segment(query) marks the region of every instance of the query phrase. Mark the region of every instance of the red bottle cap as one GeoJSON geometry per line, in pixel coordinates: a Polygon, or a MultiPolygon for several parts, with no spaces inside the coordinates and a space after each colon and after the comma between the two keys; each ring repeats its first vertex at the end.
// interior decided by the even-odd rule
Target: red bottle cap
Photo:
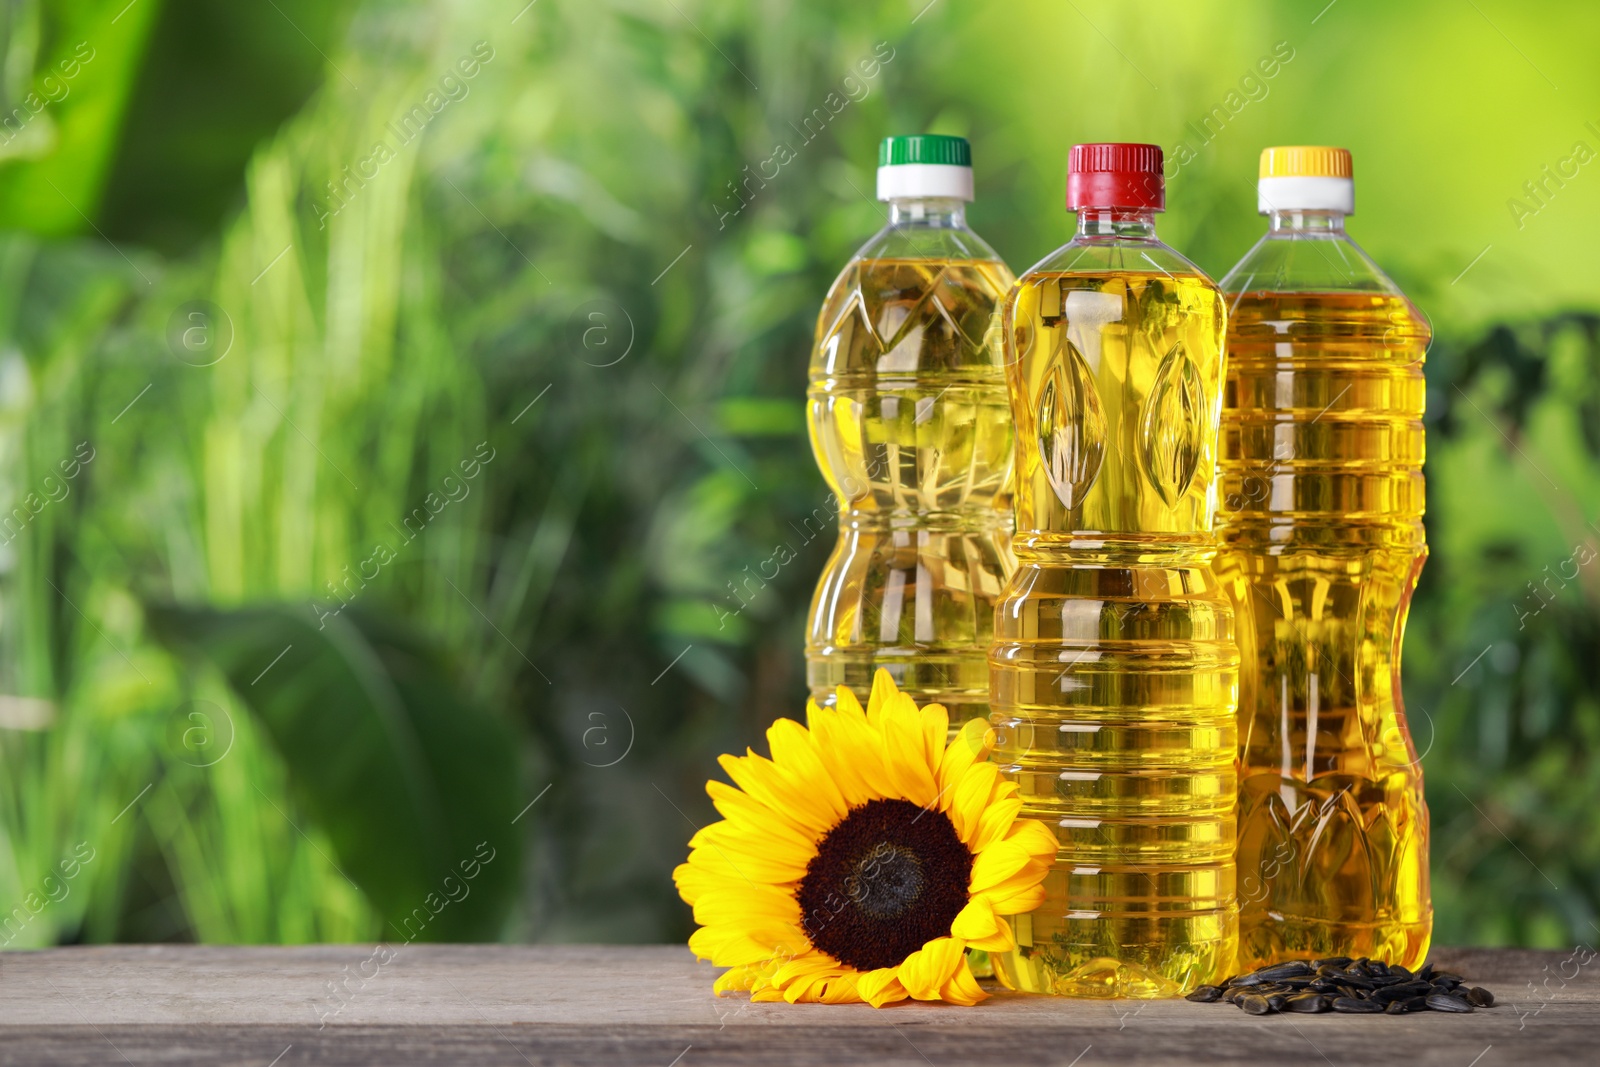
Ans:
{"type": "Polygon", "coordinates": [[[1157,145],[1133,143],[1092,143],[1074,145],[1070,152],[1066,202],[1068,210],[1121,208],[1165,211],[1163,151],[1157,145]]]}

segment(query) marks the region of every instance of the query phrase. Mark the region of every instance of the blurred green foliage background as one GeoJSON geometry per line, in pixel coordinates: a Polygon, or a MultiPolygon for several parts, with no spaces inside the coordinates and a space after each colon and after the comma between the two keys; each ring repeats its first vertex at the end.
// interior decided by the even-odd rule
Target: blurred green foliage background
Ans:
{"type": "Polygon", "coordinates": [[[1360,193],[1352,231],[1429,315],[1429,537],[1433,548],[1407,634],[1406,694],[1428,779],[1439,943],[1562,945],[1600,934],[1600,527],[1600,76],[1592,58],[1600,11],[1586,3],[1225,3],[627,0],[12,0],[0,21],[0,597],[0,941],[11,947],[108,940],[677,940],[690,926],[668,874],[711,811],[700,789],[718,752],[742,750],[773,717],[803,710],[802,617],[828,547],[817,538],[743,609],[731,590],[827,498],[806,446],[801,397],[812,322],[826,285],[884,214],[871,197],[876,141],[887,132],[953,132],[973,139],[979,195],[970,218],[1019,271],[1066,239],[1065,154],[1075,140],[1153,140],[1169,150],[1168,240],[1218,277],[1256,239],[1255,156],[1268,143],[1340,143],[1354,150],[1360,193]],[[741,185],[782,142],[794,152],[775,178],[741,185]]]}

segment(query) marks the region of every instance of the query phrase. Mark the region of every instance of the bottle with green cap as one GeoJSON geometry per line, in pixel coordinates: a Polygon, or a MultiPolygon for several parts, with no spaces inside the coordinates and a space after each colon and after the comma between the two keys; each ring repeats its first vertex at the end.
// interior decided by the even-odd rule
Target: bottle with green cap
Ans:
{"type": "MultiPolygon", "coordinates": [[[[826,706],[834,702],[838,685],[848,686],[865,704],[876,668],[885,668],[918,704],[941,703],[949,710],[952,734],[969,718],[988,715],[987,651],[996,601],[1012,569],[1009,485],[1012,465],[1012,430],[996,315],[1015,278],[993,249],[967,226],[964,206],[974,198],[970,148],[960,137],[925,135],[886,138],[880,146],[877,197],[888,204],[888,223],[857,252],[832,285],[819,316],[809,370],[808,419],[813,452],[836,501],[838,540],[812,598],[806,649],[811,696],[826,706]]],[[[818,507],[806,531],[833,518],[818,507]]]]}

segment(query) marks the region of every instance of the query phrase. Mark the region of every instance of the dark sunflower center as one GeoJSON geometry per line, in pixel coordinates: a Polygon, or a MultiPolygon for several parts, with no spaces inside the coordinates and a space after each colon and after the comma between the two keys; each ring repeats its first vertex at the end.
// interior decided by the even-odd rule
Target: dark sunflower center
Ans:
{"type": "Polygon", "coordinates": [[[905,914],[919,898],[925,885],[921,862],[915,854],[902,846],[881,843],[856,863],[846,885],[849,900],[863,913],[877,919],[893,919],[905,914]]]}
{"type": "Polygon", "coordinates": [[[949,934],[951,924],[967,902],[972,859],[945,813],[919,807],[907,801],[879,799],[855,808],[820,841],[817,854],[810,862],[798,892],[805,930],[813,946],[849,966],[863,971],[897,965],[928,941],[949,934]]]}

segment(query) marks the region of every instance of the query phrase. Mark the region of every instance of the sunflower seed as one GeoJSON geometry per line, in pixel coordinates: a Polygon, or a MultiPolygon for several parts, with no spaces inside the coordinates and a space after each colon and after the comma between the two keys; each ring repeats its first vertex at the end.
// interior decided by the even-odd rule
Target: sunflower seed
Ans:
{"type": "Polygon", "coordinates": [[[1255,995],[1247,995],[1240,999],[1239,1005],[1247,1014],[1256,1015],[1264,1015],[1269,1013],[1273,1010],[1266,997],[1255,995]]]}
{"type": "Polygon", "coordinates": [[[1265,966],[1251,972],[1230,977],[1220,985],[1199,986],[1187,999],[1199,1002],[1223,1001],[1237,1005],[1251,1016],[1285,1012],[1310,1014],[1331,1011],[1346,1014],[1403,1014],[1431,1010],[1462,1014],[1494,1004],[1494,996],[1485,988],[1468,986],[1461,976],[1426,963],[1414,972],[1405,966],[1368,958],[1326,957],[1313,960],[1291,960],[1265,966]]]}
{"type": "Polygon", "coordinates": [[[1351,997],[1339,997],[1333,1001],[1332,1010],[1341,1013],[1380,1013],[1385,1010],[1384,1006],[1373,1001],[1358,999],[1351,997]]]}
{"type": "Polygon", "coordinates": [[[1474,1011],[1474,1007],[1468,999],[1450,994],[1436,993],[1426,997],[1426,1004],[1431,1010],[1456,1013],[1466,1013],[1474,1011]]]}
{"type": "Polygon", "coordinates": [[[1318,1013],[1327,1012],[1331,1006],[1331,999],[1314,993],[1306,993],[1288,997],[1284,1010],[1297,1013],[1318,1013]]]}
{"type": "Polygon", "coordinates": [[[1427,1000],[1422,997],[1414,997],[1408,999],[1390,1002],[1385,1009],[1387,1014],[1402,1014],[1428,1010],[1427,1000]]]}
{"type": "Polygon", "coordinates": [[[1374,990],[1369,998],[1384,1003],[1390,1003],[1425,995],[1434,990],[1428,983],[1414,982],[1409,982],[1374,990]]]}

